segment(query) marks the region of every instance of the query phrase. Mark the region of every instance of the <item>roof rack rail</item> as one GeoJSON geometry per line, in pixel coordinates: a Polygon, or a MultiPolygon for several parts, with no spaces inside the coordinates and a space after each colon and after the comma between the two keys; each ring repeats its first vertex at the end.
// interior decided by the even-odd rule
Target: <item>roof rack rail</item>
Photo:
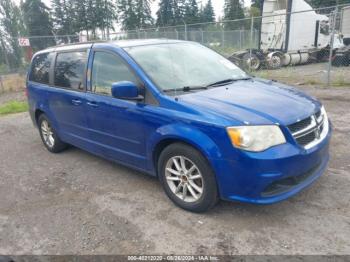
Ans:
{"type": "Polygon", "coordinates": [[[103,43],[107,43],[112,41],[110,40],[94,40],[96,41],[91,41],[81,42],[71,43],[65,44],[65,43],[58,45],[47,47],[46,49],[56,48],[68,46],[82,45],[87,44],[103,43]]]}

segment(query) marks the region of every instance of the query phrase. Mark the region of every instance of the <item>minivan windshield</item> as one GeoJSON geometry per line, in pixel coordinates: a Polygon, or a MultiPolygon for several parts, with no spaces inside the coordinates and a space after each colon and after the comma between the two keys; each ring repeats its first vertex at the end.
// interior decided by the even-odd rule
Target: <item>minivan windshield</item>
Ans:
{"type": "Polygon", "coordinates": [[[164,91],[182,91],[199,90],[218,85],[222,85],[237,80],[250,78],[248,75],[234,64],[214,51],[197,43],[187,42],[182,42],[172,43],[170,42],[161,44],[129,47],[125,49],[130,55],[143,69],[152,79],[158,87],[164,91]]]}

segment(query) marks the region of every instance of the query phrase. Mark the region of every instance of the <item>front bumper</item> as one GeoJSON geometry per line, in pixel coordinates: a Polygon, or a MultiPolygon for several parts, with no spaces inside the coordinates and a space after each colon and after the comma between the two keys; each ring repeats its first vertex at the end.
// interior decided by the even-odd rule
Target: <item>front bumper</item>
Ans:
{"type": "Polygon", "coordinates": [[[296,194],[313,183],[319,177],[323,174],[327,166],[329,159],[329,146],[332,130],[330,128],[328,133],[324,140],[314,147],[307,150],[303,149],[299,146],[288,143],[270,149],[260,153],[240,152],[238,156],[223,160],[216,160],[215,169],[221,198],[225,200],[235,200],[252,203],[261,204],[272,204],[286,199],[296,194]]]}

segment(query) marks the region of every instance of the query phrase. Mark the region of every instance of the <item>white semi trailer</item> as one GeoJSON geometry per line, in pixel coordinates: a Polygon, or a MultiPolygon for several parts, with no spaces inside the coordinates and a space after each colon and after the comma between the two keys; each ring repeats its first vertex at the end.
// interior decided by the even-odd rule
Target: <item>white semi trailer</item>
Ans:
{"type": "Polygon", "coordinates": [[[350,45],[350,6],[349,6],[342,8],[341,17],[341,24],[340,29],[341,27],[341,33],[343,37],[344,43],[346,45],[350,45]]]}
{"type": "MultiPolygon", "coordinates": [[[[326,60],[329,56],[329,49],[331,38],[330,20],[335,16],[327,16],[313,11],[311,6],[304,0],[263,0],[261,13],[262,17],[259,38],[259,44],[258,49],[238,52],[229,58],[235,62],[239,62],[243,67],[248,67],[254,70],[259,69],[262,65],[274,69],[282,66],[302,64],[312,61],[319,61],[326,60]]],[[[339,48],[343,47],[343,42],[339,34],[335,34],[334,43],[334,48],[339,48]]],[[[345,28],[350,24],[344,24],[345,28]]]]}
{"type": "Polygon", "coordinates": [[[337,50],[332,58],[332,64],[335,66],[350,66],[350,6],[349,6],[342,8],[341,12],[340,23],[340,33],[343,39],[344,47],[340,48],[337,50]]]}

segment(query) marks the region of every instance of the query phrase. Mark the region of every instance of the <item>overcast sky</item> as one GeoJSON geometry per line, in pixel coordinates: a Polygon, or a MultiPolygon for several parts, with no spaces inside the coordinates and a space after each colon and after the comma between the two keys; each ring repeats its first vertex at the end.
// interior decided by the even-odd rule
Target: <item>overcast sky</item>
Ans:
{"type": "MultiPolygon", "coordinates": [[[[215,10],[215,15],[216,13],[217,18],[221,16],[222,16],[224,3],[225,0],[212,0],[213,5],[215,10]]],[[[152,5],[152,11],[154,18],[155,16],[157,9],[158,11],[158,6],[159,0],[155,0],[153,4],[152,5]]],[[[206,0],[197,0],[200,8],[201,3],[202,1],[203,5],[208,1],[206,0]]],[[[249,0],[244,0],[245,6],[249,6],[251,1],[249,0]]],[[[42,0],[43,2],[49,6],[50,6],[50,0],[42,0]]],[[[19,0],[14,0],[17,4],[21,1],[19,0]]]]}

